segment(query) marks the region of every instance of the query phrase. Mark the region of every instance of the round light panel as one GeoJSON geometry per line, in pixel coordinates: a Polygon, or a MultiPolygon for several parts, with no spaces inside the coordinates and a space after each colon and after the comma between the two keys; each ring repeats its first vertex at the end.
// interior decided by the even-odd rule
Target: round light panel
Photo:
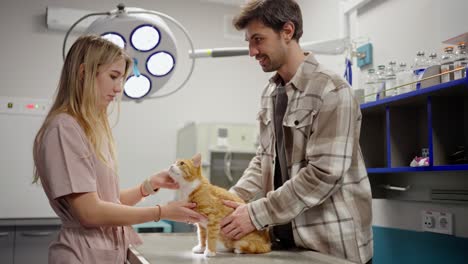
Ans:
{"type": "Polygon", "coordinates": [[[171,72],[175,65],[175,61],[173,56],[169,53],[165,51],[159,51],[149,56],[149,57],[147,61],[147,68],[148,72],[154,76],[159,77],[165,76],[166,75],[171,72]]]}
{"type": "Polygon", "coordinates": [[[155,27],[151,25],[141,25],[136,28],[131,34],[130,38],[130,42],[135,49],[139,51],[146,52],[151,50],[157,47],[160,41],[160,34],[159,30],[155,27]]]}
{"type": "Polygon", "coordinates": [[[142,98],[148,94],[151,89],[151,82],[148,77],[147,77],[142,74],[139,76],[133,75],[128,78],[124,86],[124,94],[129,97],[133,99],[138,99],[142,98]]]}
{"type": "Polygon", "coordinates": [[[108,40],[112,42],[124,50],[126,42],[124,38],[119,34],[115,32],[109,32],[102,34],[101,37],[108,40]]]}

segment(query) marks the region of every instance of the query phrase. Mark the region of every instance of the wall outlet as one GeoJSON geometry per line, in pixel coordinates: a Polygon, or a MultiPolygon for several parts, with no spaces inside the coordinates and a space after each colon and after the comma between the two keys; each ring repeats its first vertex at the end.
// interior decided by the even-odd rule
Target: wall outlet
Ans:
{"type": "Polygon", "coordinates": [[[453,218],[451,213],[432,211],[426,210],[422,212],[422,230],[425,231],[437,233],[453,235],[453,218]]]}

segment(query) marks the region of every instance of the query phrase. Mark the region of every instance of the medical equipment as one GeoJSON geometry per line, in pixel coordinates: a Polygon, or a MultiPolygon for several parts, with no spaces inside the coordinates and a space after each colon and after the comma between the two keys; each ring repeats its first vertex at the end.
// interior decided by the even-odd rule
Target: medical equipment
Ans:
{"type": "MultiPolygon", "coordinates": [[[[193,72],[196,58],[209,57],[224,57],[248,55],[248,47],[232,47],[208,49],[195,49],[192,39],[183,25],[173,18],[163,13],[134,7],[126,7],[122,4],[118,4],[117,9],[107,12],[99,12],[86,14],[73,23],[65,35],[62,52],[65,58],[66,46],[69,34],[85,20],[91,17],[100,16],[88,26],[85,32],[100,35],[105,38],[124,48],[132,58],[134,65],[133,70],[124,86],[124,99],[138,101],[144,98],[161,98],[172,94],[178,91],[187,83],[193,72]],[[164,94],[153,95],[158,91],[172,78],[177,67],[178,57],[177,42],[165,20],[169,21],[183,32],[190,46],[189,57],[192,61],[188,74],[179,86],[171,91],[164,94]]],[[[335,39],[300,43],[301,47],[305,50],[320,54],[338,55],[352,49],[348,36],[335,39]]],[[[354,10],[357,6],[347,8],[348,12],[354,10]]],[[[350,77],[350,66],[347,71],[350,77]]],[[[55,21],[48,18],[48,21],[55,21]]]]}

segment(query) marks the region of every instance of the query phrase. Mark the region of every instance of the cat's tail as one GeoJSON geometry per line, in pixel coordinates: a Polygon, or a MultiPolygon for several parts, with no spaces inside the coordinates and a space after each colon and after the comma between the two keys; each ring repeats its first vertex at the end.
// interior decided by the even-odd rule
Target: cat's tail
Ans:
{"type": "Polygon", "coordinates": [[[266,243],[263,241],[257,241],[253,240],[255,241],[240,241],[236,243],[235,244],[235,252],[238,253],[257,254],[270,252],[271,250],[271,245],[270,243],[266,243]]]}
{"type": "Polygon", "coordinates": [[[248,253],[253,254],[266,253],[271,251],[271,244],[268,237],[263,234],[262,235],[256,234],[255,235],[251,234],[249,238],[239,240],[234,243],[234,246],[236,253],[248,253]]]}

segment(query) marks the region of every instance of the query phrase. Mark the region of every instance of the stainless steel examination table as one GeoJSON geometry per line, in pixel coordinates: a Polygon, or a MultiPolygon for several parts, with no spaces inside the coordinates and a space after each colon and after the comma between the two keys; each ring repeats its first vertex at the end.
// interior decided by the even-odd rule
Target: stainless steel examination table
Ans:
{"type": "Polygon", "coordinates": [[[144,243],[138,247],[134,247],[129,250],[128,259],[131,264],[161,263],[176,264],[202,264],[206,263],[219,264],[227,264],[236,263],[247,264],[251,263],[258,264],[280,264],[284,263],[293,264],[351,264],[352,262],[312,251],[275,251],[265,254],[246,254],[224,253],[217,253],[216,257],[207,258],[202,254],[195,254],[190,251],[197,243],[197,238],[195,233],[147,233],[141,234],[144,243]]]}

